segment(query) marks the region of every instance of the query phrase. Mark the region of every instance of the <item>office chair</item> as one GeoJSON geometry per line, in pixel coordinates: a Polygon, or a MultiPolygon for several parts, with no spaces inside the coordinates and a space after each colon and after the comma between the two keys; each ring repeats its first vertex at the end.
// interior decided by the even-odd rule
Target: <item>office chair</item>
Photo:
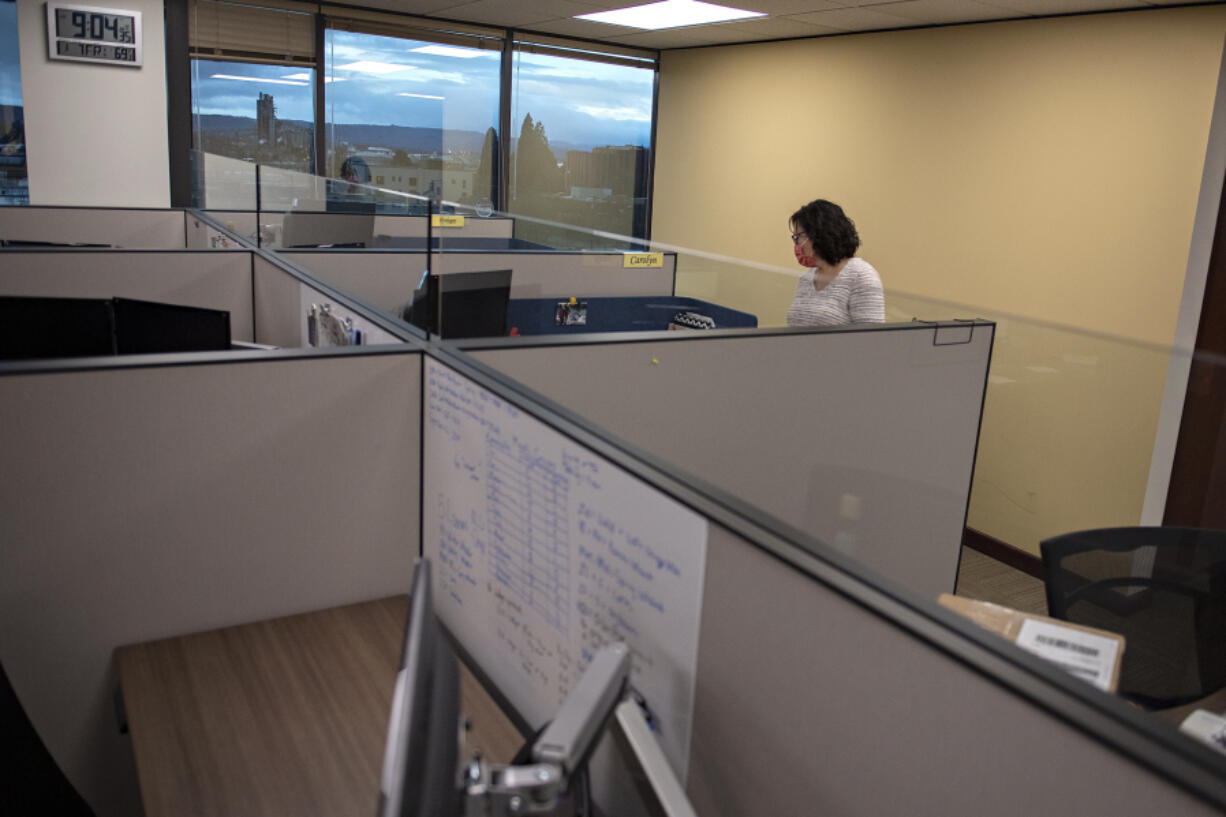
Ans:
{"type": "Polygon", "coordinates": [[[4,744],[3,753],[7,759],[0,767],[5,770],[0,776],[0,813],[16,815],[54,815],[68,817],[94,817],[93,811],[64,774],[44,744],[25,712],[4,670],[0,664],[0,721],[3,725],[4,744]]]}
{"type": "Polygon", "coordinates": [[[1175,527],[1120,527],[1071,532],[1041,541],[1049,615],[1055,618],[1110,631],[1126,637],[1118,693],[1146,708],[1166,708],[1197,700],[1226,685],[1226,531],[1175,527]]]}

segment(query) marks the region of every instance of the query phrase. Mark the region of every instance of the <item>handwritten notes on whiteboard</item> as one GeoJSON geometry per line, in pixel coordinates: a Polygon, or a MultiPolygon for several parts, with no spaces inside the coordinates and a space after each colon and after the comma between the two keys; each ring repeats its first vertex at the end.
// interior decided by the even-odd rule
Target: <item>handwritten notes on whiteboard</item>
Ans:
{"type": "Polygon", "coordinates": [[[437,361],[426,359],[423,497],[424,554],[433,561],[437,613],[497,686],[535,727],[550,720],[600,645],[623,640],[633,653],[631,683],[645,698],[658,722],[657,736],[675,771],[684,779],[688,754],[707,532],[704,518],[437,361]]]}

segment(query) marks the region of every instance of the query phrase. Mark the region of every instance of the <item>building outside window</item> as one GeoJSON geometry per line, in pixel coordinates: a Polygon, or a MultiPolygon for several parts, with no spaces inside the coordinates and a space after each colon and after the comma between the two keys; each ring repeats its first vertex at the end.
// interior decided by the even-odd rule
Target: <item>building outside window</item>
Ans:
{"type": "Polygon", "coordinates": [[[29,198],[22,94],[18,45],[17,10],[15,0],[0,0],[0,205],[29,205],[29,198]]]}
{"type": "MultiPolygon", "coordinates": [[[[612,57],[526,43],[516,43],[513,66],[511,172],[507,209],[512,213],[589,229],[637,237],[646,236],[655,69],[652,61],[612,57]]],[[[528,222],[516,226],[519,236],[565,249],[577,241],[587,248],[598,238],[528,222]]],[[[602,246],[619,249],[624,243],[606,238],[602,246]]]]}
{"type": "Polygon", "coordinates": [[[255,207],[260,198],[255,183],[255,165],[301,174],[315,173],[315,84],[317,80],[315,49],[315,15],[310,7],[285,0],[283,8],[272,8],[274,1],[258,7],[218,0],[193,0],[189,6],[189,43],[191,58],[191,111],[194,170],[193,204],[207,207],[222,199],[232,207],[255,207]],[[239,161],[227,169],[205,168],[204,155],[225,157],[239,161]]]}
{"type": "Polygon", "coordinates": [[[430,20],[356,8],[321,10],[292,0],[268,0],[258,7],[220,0],[191,0],[192,107],[194,147],[207,153],[338,179],[346,160],[354,159],[372,185],[396,192],[374,196],[380,211],[406,210],[405,192],[477,211],[502,210],[524,217],[516,226],[517,236],[564,248],[622,248],[634,242],[591,236],[587,230],[645,239],[649,223],[652,123],[657,64],[655,53],[583,44],[556,38],[518,39],[510,46],[508,30],[430,20]],[[321,53],[316,54],[315,27],[322,27],[321,53]],[[556,222],[586,231],[551,228],[541,222],[556,222]],[[509,133],[500,133],[500,123],[510,121],[509,133]]]}
{"type": "MultiPolygon", "coordinates": [[[[466,38],[468,44],[445,43],[329,27],[325,35],[325,126],[328,176],[336,176],[346,159],[360,157],[379,187],[474,206],[481,198],[492,202],[496,196],[501,40],[466,38]]],[[[381,209],[405,207],[406,201],[381,196],[381,209]]]]}
{"type": "Polygon", "coordinates": [[[314,71],[287,66],[204,60],[193,60],[192,70],[193,120],[193,144],[196,149],[209,153],[307,173],[311,172],[314,140],[314,71]]]}

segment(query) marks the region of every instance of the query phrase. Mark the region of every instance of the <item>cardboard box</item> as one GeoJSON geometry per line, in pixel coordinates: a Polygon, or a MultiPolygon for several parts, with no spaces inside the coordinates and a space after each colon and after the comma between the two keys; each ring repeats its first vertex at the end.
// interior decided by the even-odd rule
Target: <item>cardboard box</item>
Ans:
{"type": "Polygon", "coordinates": [[[992,603],[941,593],[939,603],[990,630],[1108,692],[1116,693],[1125,643],[1124,637],[1115,633],[1025,612],[992,603]]]}

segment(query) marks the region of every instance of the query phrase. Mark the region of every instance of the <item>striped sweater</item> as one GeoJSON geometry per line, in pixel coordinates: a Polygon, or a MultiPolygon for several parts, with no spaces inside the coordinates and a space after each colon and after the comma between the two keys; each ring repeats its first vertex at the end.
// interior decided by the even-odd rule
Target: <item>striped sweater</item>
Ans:
{"type": "Polygon", "coordinates": [[[838,274],[820,291],[814,289],[814,268],[807,269],[799,278],[793,302],[787,312],[787,326],[831,326],[855,323],[884,321],[884,298],[879,274],[869,263],[858,257],[852,257],[838,274]]]}

